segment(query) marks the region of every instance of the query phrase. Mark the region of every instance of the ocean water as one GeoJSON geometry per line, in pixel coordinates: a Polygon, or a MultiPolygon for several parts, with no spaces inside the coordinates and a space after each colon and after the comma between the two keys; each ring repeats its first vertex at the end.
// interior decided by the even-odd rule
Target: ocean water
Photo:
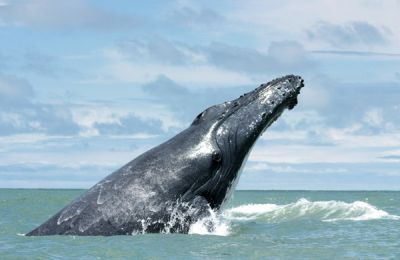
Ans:
{"type": "Polygon", "coordinates": [[[136,258],[155,259],[230,259],[234,258],[267,259],[383,259],[400,259],[400,192],[342,191],[236,191],[233,198],[222,213],[212,216],[217,229],[210,235],[200,221],[191,226],[190,235],[180,234],[142,234],[131,236],[93,237],[63,236],[27,237],[23,235],[46,220],[80,194],[84,190],[36,190],[0,189],[0,259],[41,259],[45,258],[64,259],[76,258],[83,259],[136,258]]]}

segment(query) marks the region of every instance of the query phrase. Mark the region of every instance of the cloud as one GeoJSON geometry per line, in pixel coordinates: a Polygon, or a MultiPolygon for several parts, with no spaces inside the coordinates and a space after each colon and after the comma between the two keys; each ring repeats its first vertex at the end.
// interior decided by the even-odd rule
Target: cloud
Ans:
{"type": "Polygon", "coordinates": [[[384,45],[387,41],[386,37],[383,35],[387,34],[377,27],[367,22],[361,21],[357,21],[349,22],[343,25],[338,25],[327,22],[321,21],[316,24],[313,29],[307,31],[307,34],[310,40],[314,40],[327,42],[334,47],[345,47],[361,45],[365,46],[384,45]]]}
{"type": "MultiPolygon", "coordinates": [[[[153,38],[146,40],[126,40],[119,42],[113,56],[122,59],[128,59],[131,64],[141,64],[141,67],[153,64],[172,65],[177,68],[188,67],[196,74],[201,72],[194,69],[203,67],[210,68],[214,67],[214,71],[224,70],[251,76],[258,75],[269,76],[273,74],[294,73],[308,71],[315,67],[315,62],[310,55],[299,42],[293,41],[286,41],[272,42],[269,46],[268,51],[264,53],[252,48],[245,48],[227,44],[220,42],[214,42],[208,45],[200,46],[184,44],[177,42],[172,42],[163,38],[153,38]]],[[[170,67],[159,72],[173,78],[171,73],[167,74],[172,68],[170,67]]],[[[229,75],[220,71],[219,74],[228,77],[229,75]]],[[[211,77],[212,73],[208,73],[207,79],[211,77]]]]}
{"type": "Polygon", "coordinates": [[[118,42],[117,47],[121,53],[125,54],[131,61],[139,63],[157,62],[165,64],[178,65],[183,65],[188,64],[195,63],[202,60],[201,53],[197,52],[192,48],[183,44],[175,42],[170,41],[161,37],[154,37],[147,40],[142,39],[124,40],[118,42]]]}
{"type": "MultiPolygon", "coordinates": [[[[289,113],[285,113],[278,121],[286,126],[277,128],[275,124],[267,130],[258,143],[250,156],[249,161],[268,163],[343,163],[379,163],[384,162],[385,156],[393,155],[393,149],[399,148],[400,142],[400,137],[399,133],[400,125],[394,125],[391,128],[371,126],[370,121],[366,122],[362,121],[363,117],[359,119],[358,123],[354,123],[345,127],[340,127],[334,124],[330,124],[327,120],[312,122],[312,119],[306,124],[300,124],[289,117],[289,113]]],[[[381,114],[376,118],[375,112],[366,111],[366,115],[372,114],[372,122],[381,121],[381,114]]],[[[290,113],[296,120],[301,111],[296,113],[290,113]]],[[[301,118],[297,121],[302,122],[301,118]]]]}
{"type": "Polygon", "coordinates": [[[48,163],[18,163],[16,164],[4,164],[0,165],[0,171],[1,187],[13,187],[42,188],[46,187],[49,188],[59,187],[64,188],[68,186],[73,187],[87,188],[93,185],[99,180],[117,168],[117,165],[87,164],[63,165],[48,163]],[[29,182],[27,182],[27,174],[29,177],[29,182]],[[49,183],[57,186],[50,186],[49,183]],[[60,184],[64,182],[64,186],[60,184]]]}
{"type": "Polygon", "coordinates": [[[122,54],[117,50],[108,50],[106,54],[108,60],[108,64],[97,72],[100,78],[108,75],[112,83],[119,82],[117,83],[125,82],[142,84],[156,79],[158,75],[162,74],[181,84],[187,84],[193,87],[202,87],[217,86],[221,87],[243,85],[253,83],[253,80],[249,76],[242,73],[231,71],[223,68],[219,68],[213,65],[205,63],[197,64],[189,64],[184,66],[163,64],[162,62],[142,63],[133,62],[123,54],[122,54]]]}
{"type": "Polygon", "coordinates": [[[114,136],[118,136],[125,137],[123,136],[142,135],[147,136],[163,134],[171,130],[169,125],[159,118],[149,115],[143,115],[138,111],[122,110],[111,106],[107,106],[97,103],[91,103],[89,104],[79,104],[72,108],[72,114],[73,120],[80,128],[79,135],[83,137],[107,136],[109,137],[114,136]]]}
{"type": "Polygon", "coordinates": [[[99,31],[108,30],[113,30],[130,29],[134,28],[137,23],[134,17],[124,14],[112,12],[106,9],[97,6],[86,0],[59,1],[43,0],[39,0],[27,1],[23,0],[9,3],[0,7],[0,20],[4,26],[21,26],[34,28],[47,29],[76,30],[85,30],[90,29],[99,31]]]}
{"type": "Polygon", "coordinates": [[[140,133],[153,134],[163,134],[162,127],[162,122],[158,120],[152,119],[144,119],[137,116],[133,114],[129,114],[118,119],[118,123],[95,123],[94,126],[98,131],[102,135],[117,135],[136,134],[140,133]]]}
{"type": "Polygon", "coordinates": [[[28,103],[30,98],[34,96],[34,92],[32,87],[27,80],[12,75],[8,75],[0,74],[0,106],[4,107],[7,106],[16,106],[20,105],[24,106],[28,103]]]}
{"type": "Polygon", "coordinates": [[[11,75],[0,75],[0,135],[6,135],[18,133],[43,132],[53,134],[70,134],[77,133],[79,128],[72,120],[72,115],[68,108],[58,105],[50,105],[33,102],[34,91],[29,82],[22,78],[11,75]]]}
{"type": "Polygon", "coordinates": [[[396,160],[394,161],[398,160],[400,163],[400,155],[385,155],[387,156],[382,156],[379,158],[390,160],[396,160]]]}
{"type": "Polygon", "coordinates": [[[180,26],[187,26],[197,28],[204,28],[209,29],[214,26],[219,26],[225,22],[225,17],[220,14],[214,10],[207,8],[193,7],[185,6],[181,6],[168,13],[166,18],[168,22],[174,23],[176,26],[177,22],[180,26]]]}
{"type": "Polygon", "coordinates": [[[326,77],[320,77],[318,83],[322,89],[328,96],[328,100],[322,104],[309,105],[313,99],[318,99],[319,95],[307,97],[303,96],[308,86],[312,92],[316,83],[315,79],[306,82],[306,86],[299,97],[300,101],[297,107],[289,113],[284,113],[263,135],[250,156],[249,160],[261,163],[329,163],[379,163],[393,161],[397,158],[386,158],[391,150],[399,147],[399,136],[400,124],[398,100],[400,93],[400,87],[398,83],[392,82],[361,82],[345,83],[326,77]]]}
{"type": "Polygon", "coordinates": [[[36,180],[30,180],[28,177],[23,180],[2,180],[0,184],[0,188],[25,188],[30,189],[39,188],[44,189],[42,188],[49,189],[64,189],[68,188],[73,189],[87,189],[94,185],[98,181],[82,181],[76,180],[78,181],[59,180],[47,181],[42,179],[36,180]]]}
{"type": "Polygon", "coordinates": [[[161,104],[167,107],[174,115],[187,124],[194,116],[196,112],[200,112],[203,106],[205,105],[203,97],[201,95],[197,95],[187,88],[177,83],[164,75],[159,75],[156,79],[142,86],[143,91],[149,98],[154,99],[156,103],[161,104]],[[194,96],[197,96],[197,99],[193,99],[194,96]]]}
{"type": "Polygon", "coordinates": [[[277,164],[263,163],[257,162],[255,163],[249,163],[251,164],[245,168],[250,172],[255,171],[271,172],[278,173],[292,173],[296,174],[301,173],[313,173],[317,174],[336,173],[343,173],[349,171],[342,166],[340,167],[334,164],[316,164],[318,165],[308,164],[277,164]]]}
{"type": "Polygon", "coordinates": [[[298,98],[299,102],[295,109],[276,122],[273,127],[281,129],[304,130],[324,126],[324,127],[347,128],[353,125],[360,125],[357,131],[364,134],[374,134],[388,132],[392,132],[400,128],[400,118],[396,115],[399,113],[398,104],[398,97],[400,94],[400,84],[397,82],[384,81],[376,82],[359,82],[345,83],[322,74],[315,76],[310,76],[305,79],[305,86],[298,98]]]}
{"type": "MultiPolygon", "coordinates": [[[[372,143],[378,140],[377,139],[384,140],[388,137],[377,138],[374,140],[369,140],[370,136],[361,136],[355,140],[351,139],[358,136],[352,135],[348,135],[342,138],[351,142],[347,144],[342,144],[343,140],[336,140],[337,145],[323,146],[292,144],[276,144],[272,145],[267,143],[265,144],[260,144],[255,147],[249,158],[249,161],[253,161],[271,163],[341,163],[375,163],[382,162],[381,154],[372,143]],[[361,147],[353,146],[362,143],[362,141],[368,141],[370,142],[368,146],[364,145],[361,147]]],[[[391,147],[381,147],[386,149],[391,147]]]]}
{"type": "Polygon", "coordinates": [[[400,54],[398,53],[388,53],[380,52],[362,51],[358,51],[338,50],[314,50],[316,51],[311,51],[311,53],[322,54],[331,55],[346,56],[373,57],[400,57],[400,54]]]}
{"type": "Polygon", "coordinates": [[[79,133],[79,126],[72,121],[72,116],[70,110],[66,107],[41,104],[35,104],[31,103],[28,107],[17,109],[13,108],[9,108],[5,111],[0,112],[0,135],[8,135],[20,133],[41,133],[54,134],[71,135],[79,133]]]}
{"type": "Polygon", "coordinates": [[[305,71],[314,65],[310,57],[299,42],[291,41],[281,41],[279,42],[271,42],[267,53],[260,52],[254,49],[238,47],[221,43],[212,43],[209,47],[203,48],[206,54],[210,63],[228,69],[236,71],[245,72],[252,74],[269,74],[278,72],[281,73],[299,71],[305,71]]]}
{"type": "Polygon", "coordinates": [[[253,89],[256,86],[247,86],[226,88],[210,87],[200,89],[190,88],[184,85],[179,84],[171,79],[164,75],[159,75],[156,79],[142,86],[143,92],[150,98],[154,100],[157,104],[161,104],[168,108],[176,117],[183,121],[185,126],[189,124],[195,117],[199,113],[210,106],[224,102],[236,98],[240,95],[253,89]]]}
{"type": "Polygon", "coordinates": [[[374,127],[378,129],[386,130],[386,125],[389,127],[388,123],[400,126],[400,119],[397,115],[396,107],[398,103],[398,97],[400,94],[400,85],[397,83],[385,82],[381,82],[378,84],[373,82],[369,83],[338,83],[335,87],[334,91],[331,91],[331,101],[329,106],[320,111],[328,116],[327,117],[332,125],[341,126],[348,125],[357,121],[363,121],[367,126],[374,127]],[[383,120],[379,118],[383,116],[383,120]]]}
{"type": "Polygon", "coordinates": [[[40,75],[54,77],[56,74],[56,58],[52,56],[48,55],[35,51],[30,50],[26,52],[24,56],[25,63],[22,68],[34,72],[40,75]]]}
{"type": "Polygon", "coordinates": [[[289,40],[296,40],[302,43],[306,49],[320,49],[334,46],[341,49],[356,49],[360,51],[377,51],[391,53],[399,53],[398,43],[400,38],[397,15],[398,4],[396,0],[388,0],[383,4],[379,2],[373,6],[365,4],[366,0],[342,1],[302,1],[300,13],[298,1],[292,0],[281,1],[277,3],[273,1],[255,1],[237,2],[229,5],[230,9],[224,10],[223,14],[231,26],[221,33],[228,36],[238,31],[246,43],[255,41],[262,46],[272,41],[289,40]],[[309,38],[305,32],[309,32],[317,38],[309,38]],[[298,15],[291,19],[287,18],[294,13],[298,15]],[[336,10],[333,12],[324,12],[320,10],[336,10]]]}
{"type": "Polygon", "coordinates": [[[20,66],[21,70],[38,75],[44,77],[57,78],[61,78],[66,76],[72,78],[84,78],[88,76],[83,72],[75,69],[68,66],[66,66],[66,62],[55,56],[48,54],[36,49],[29,49],[23,54],[20,66]]]}
{"type": "Polygon", "coordinates": [[[382,128],[380,127],[384,126],[384,123],[383,112],[381,108],[372,108],[367,111],[366,111],[364,115],[363,120],[366,124],[372,127],[382,128]]]}
{"type": "Polygon", "coordinates": [[[331,164],[277,164],[271,165],[279,171],[275,172],[270,170],[250,171],[245,168],[238,185],[238,189],[260,189],[267,190],[271,189],[278,190],[365,190],[399,190],[400,174],[398,170],[398,164],[394,163],[388,165],[387,163],[383,164],[372,163],[360,164],[331,164]],[[286,171],[286,169],[291,170],[291,166],[294,171],[286,171]]]}
{"type": "MultiPolygon", "coordinates": [[[[188,97],[190,95],[190,91],[186,88],[178,84],[164,75],[160,75],[156,80],[148,83],[143,86],[143,90],[147,93],[153,96],[154,95],[164,98],[169,99],[180,99],[188,97]]],[[[170,101],[174,102],[177,100],[172,100],[170,101]]]]}

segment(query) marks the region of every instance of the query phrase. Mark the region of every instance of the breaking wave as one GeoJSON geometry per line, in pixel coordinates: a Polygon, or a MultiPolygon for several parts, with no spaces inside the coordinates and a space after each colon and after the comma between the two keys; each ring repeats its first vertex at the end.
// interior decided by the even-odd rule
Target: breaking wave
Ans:
{"type": "Polygon", "coordinates": [[[249,204],[227,209],[219,215],[210,210],[210,216],[199,221],[190,226],[189,234],[212,235],[228,236],[231,232],[232,222],[254,221],[254,220],[272,223],[278,223],[299,220],[304,220],[308,219],[326,222],[343,221],[363,221],[381,219],[400,220],[400,216],[392,215],[385,211],[377,208],[369,203],[361,201],[355,201],[351,203],[340,201],[311,201],[303,198],[293,203],[281,205],[275,204],[249,204]]]}
{"type": "Polygon", "coordinates": [[[226,210],[223,214],[224,218],[231,220],[248,220],[261,219],[270,222],[281,222],[299,219],[314,219],[324,221],[343,221],[347,220],[354,221],[363,221],[377,219],[390,219],[399,220],[400,216],[392,215],[385,211],[379,209],[372,205],[362,201],[356,201],[351,203],[347,203],[342,201],[312,201],[302,198],[296,202],[284,205],[270,204],[248,204],[226,210]]]}

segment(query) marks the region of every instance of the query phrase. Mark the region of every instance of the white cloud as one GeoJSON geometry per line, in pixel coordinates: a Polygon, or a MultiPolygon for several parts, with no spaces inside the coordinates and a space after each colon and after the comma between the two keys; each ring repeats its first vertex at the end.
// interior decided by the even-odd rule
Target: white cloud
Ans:
{"type": "Polygon", "coordinates": [[[160,75],[164,75],[180,84],[192,86],[224,86],[234,86],[248,84],[254,84],[254,81],[245,74],[222,69],[209,64],[187,65],[183,66],[152,63],[131,62],[125,55],[114,49],[108,49],[105,54],[109,61],[108,65],[99,72],[99,74],[109,74],[114,81],[120,82],[143,83],[155,80],[160,75]]]}
{"type": "Polygon", "coordinates": [[[0,99],[3,103],[6,102],[17,102],[17,100],[19,104],[20,101],[25,102],[27,98],[31,98],[34,94],[32,86],[24,79],[15,76],[9,75],[1,75],[0,73],[0,99]]]}
{"type": "Polygon", "coordinates": [[[58,136],[52,135],[52,136],[41,134],[16,134],[14,135],[0,136],[0,143],[2,147],[9,147],[18,144],[25,144],[42,142],[42,141],[54,139],[61,139],[59,138],[65,139],[69,139],[73,137],[69,136],[58,136]]]}
{"type": "MultiPolygon", "coordinates": [[[[174,128],[182,128],[184,125],[174,114],[165,107],[163,105],[146,102],[138,102],[130,103],[129,106],[114,105],[106,106],[94,102],[90,103],[80,104],[70,108],[73,116],[73,121],[81,127],[80,135],[88,137],[101,135],[99,127],[101,125],[108,125],[114,127],[127,128],[132,127],[128,135],[137,134],[144,131],[150,131],[152,132],[160,130],[167,132],[174,128]],[[125,121],[134,118],[136,126],[128,125],[124,125],[125,121]],[[160,126],[150,124],[155,121],[160,122],[160,126]],[[138,128],[140,132],[135,132],[138,128]],[[142,129],[146,127],[149,129],[142,129]]],[[[120,135],[124,136],[129,129],[127,129],[120,135]]],[[[110,132],[107,136],[113,136],[110,132]]]]}
{"type": "Polygon", "coordinates": [[[286,39],[297,40],[304,44],[307,49],[317,49],[330,47],[330,45],[319,42],[310,41],[307,37],[305,32],[311,29],[316,24],[321,21],[336,25],[342,25],[354,21],[366,21],[376,27],[381,29],[389,39],[388,45],[370,46],[360,46],[365,50],[379,50],[389,52],[399,52],[400,29],[398,25],[398,13],[399,7],[396,0],[381,1],[373,6],[363,0],[347,1],[343,0],[335,1],[324,0],[320,1],[306,1],[288,0],[276,2],[274,1],[254,1],[237,2],[235,7],[228,10],[225,15],[232,25],[232,31],[234,29],[243,33],[247,33],[259,40],[260,45],[270,41],[286,39]]]}
{"type": "Polygon", "coordinates": [[[266,77],[277,74],[308,71],[315,65],[310,55],[306,52],[301,44],[295,41],[270,42],[268,52],[260,52],[252,48],[244,48],[229,44],[214,42],[208,45],[188,45],[177,42],[172,42],[163,38],[152,38],[150,39],[130,40],[120,41],[117,46],[103,50],[103,56],[108,64],[97,72],[99,80],[105,75],[109,75],[108,80],[116,82],[123,82],[142,83],[154,80],[160,75],[164,75],[177,83],[190,86],[220,87],[229,86],[229,87],[248,84],[256,85],[266,77]]]}
{"type": "Polygon", "coordinates": [[[250,165],[246,167],[246,171],[261,171],[265,172],[286,173],[297,173],[295,174],[304,173],[343,173],[348,172],[348,170],[344,168],[340,167],[328,168],[320,168],[314,169],[308,168],[300,168],[295,166],[297,165],[293,165],[281,164],[283,165],[271,164],[262,162],[258,162],[250,165]]]}
{"type": "Polygon", "coordinates": [[[144,132],[141,132],[137,133],[129,135],[113,135],[109,136],[109,138],[114,139],[123,139],[127,140],[132,139],[151,139],[157,137],[158,137],[158,135],[146,133],[144,132]]]}
{"type": "Polygon", "coordinates": [[[96,30],[111,30],[132,29],[137,23],[134,17],[123,14],[115,13],[97,6],[86,0],[54,1],[50,0],[32,0],[30,1],[22,0],[20,1],[14,1],[0,7],[0,21],[2,21],[2,26],[20,26],[36,28],[56,29],[67,30],[85,30],[89,29],[96,30]]]}
{"type": "Polygon", "coordinates": [[[299,102],[298,106],[301,106],[302,108],[310,110],[311,109],[317,111],[325,107],[330,104],[331,100],[332,93],[329,92],[335,87],[331,86],[333,79],[328,79],[326,76],[320,75],[313,76],[309,76],[305,79],[305,83],[306,87],[301,90],[301,93],[298,97],[299,102]]]}
{"type": "Polygon", "coordinates": [[[324,41],[333,46],[341,48],[346,47],[362,46],[385,45],[386,43],[386,33],[381,29],[374,26],[367,22],[359,21],[355,21],[349,22],[344,25],[336,25],[321,21],[320,21],[311,29],[307,31],[308,36],[310,40],[324,41]]]}
{"type": "Polygon", "coordinates": [[[378,161],[376,152],[374,151],[363,149],[350,149],[342,147],[328,146],[298,145],[270,145],[266,146],[256,146],[249,158],[250,161],[276,163],[356,163],[378,161]]]}
{"type": "Polygon", "coordinates": [[[59,188],[64,189],[68,188],[79,189],[86,189],[92,186],[97,182],[96,180],[90,181],[74,181],[60,180],[56,181],[52,180],[51,181],[45,180],[1,180],[0,184],[0,188],[42,188],[55,189],[59,188]]]}
{"type": "Polygon", "coordinates": [[[369,125],[376,127],[380,127],[382,126],[384,122],[383,115],[383,110],[380,108],[372,108],[365,112],[365,114],[363,118],[363,121],[369,125]]]}
{"type": "Polygon", "coordinates": [[[294,130],[288,131],[266,131],[262,138],[264,144],[257,144],[249,158],[250,161],[272,163],[358,163],[385,162],[384,156],[393,155],[392,150],[400,146],[400,133],[396,132],[385,132],[373,135],[369,134],[361,134],[359,130],[362,128],[362,124],[356,124],[343,128],[325,127],[327,126],[309,127],[313,129],[312,134],[306,130],[298,131],[294,130]],[[315,142],[319,139],[326,140],[327,144],[321,145],[315,142]],[[277,140],[281,142],[271,142],[277,140]]]}
{"type": "MultiPolygon", "coordinates": [[[[70,139],[63,137],[36,135],[16,135],[8,137],[4,137],[0,140],[2,164],[18,164],[23,165],[27,164],[58,165],[59,167],[76,165],[80,166],[85,165],[113,166],[117,167],[122,165],[149,149],[151,144],[144,145],[123,150],[111,149],[100,139],[81,138],[75,137],[70,139]],[[85,141],[96,145],[85,147],[84,145],[85,141]],[[19,138],[24,138],[24,140],[15,140],[19,138]],[[6,143],[8,146],[1,145],[6,143]]],[[[139,141],[144,139],[133,139],[106,139],[105,142],[114,142],[115,146],[133,144],[132,141],[139,141]]]]}
{"type": "Polygon", "coordinates": [[[73,113],[73,119],[82,129],[79,135],[86,136],[95,136],[100,134],[98,130],[95,126],[96,123],[101,123],[116,124],[121,125],[119,118],[115,114],[115,113],[108,108],[96,106],[97,107],[85,107],[73,110],[72,115],[73,113]]]}

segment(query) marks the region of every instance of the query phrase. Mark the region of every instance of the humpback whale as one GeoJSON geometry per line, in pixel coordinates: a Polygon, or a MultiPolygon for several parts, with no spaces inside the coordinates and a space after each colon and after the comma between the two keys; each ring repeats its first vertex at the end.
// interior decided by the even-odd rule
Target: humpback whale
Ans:
{"type": "Polygon", "coordinates": [[[27,234],[27,236],[58,235],[127,235],[139,233],[188,233],[191,224],[209,216],[211,210],[217,212],[221,210],[231,195],[239,178],[240,172],[252,147],[257,139],[280,115],[286,108],[291,109],[297,104],[297,96],[304,85],[301,76],[288,75],[261,85],[256,89],[233,100],[207,108],[196,117],[190,126],[169,140],[140,155],[96,184],[41,225],[27,234]]]}

